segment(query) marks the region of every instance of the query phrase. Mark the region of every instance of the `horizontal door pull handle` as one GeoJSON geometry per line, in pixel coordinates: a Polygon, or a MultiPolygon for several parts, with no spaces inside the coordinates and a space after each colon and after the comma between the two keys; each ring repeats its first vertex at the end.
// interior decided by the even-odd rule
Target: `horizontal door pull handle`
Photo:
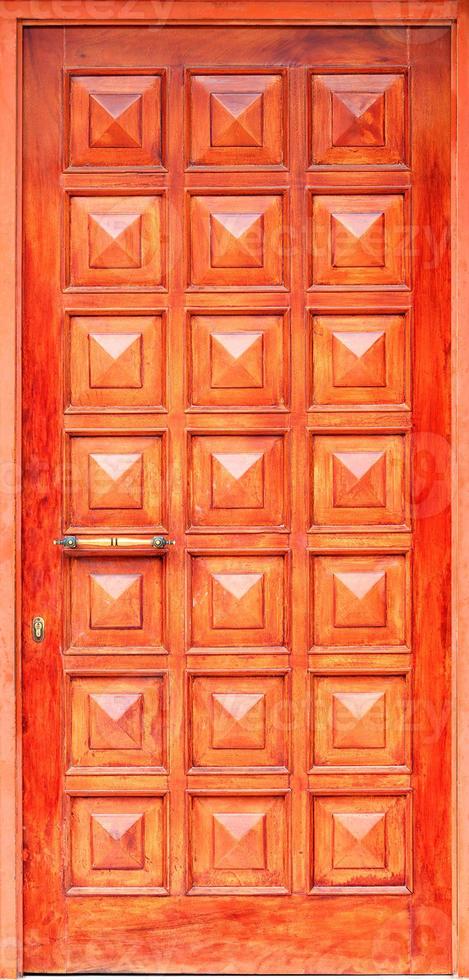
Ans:
{"type": "Polygon", "coordinates": [[[128,548],[153,548],[157,550],[162,550],[177,543],[174,540],[168,539],[161,535],[150,537],[122,537],[114,536],[92,537],[78,537],[75,535],[66,535],[62,538],[54,539],[53,543],[66,549],[75,550],[82,549],[105,548],[127,549],[128,548]]]}

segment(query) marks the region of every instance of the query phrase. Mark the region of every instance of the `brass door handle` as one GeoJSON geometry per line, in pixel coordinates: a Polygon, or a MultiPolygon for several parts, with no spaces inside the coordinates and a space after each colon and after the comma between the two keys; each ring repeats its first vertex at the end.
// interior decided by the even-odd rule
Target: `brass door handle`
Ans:
{"type": "Polygon", "coordinates": [[[153,548],[157,550],[162,550],[170,546],[175,545],[175,540],[168,539],[161,535],[153,536],[152,538],[120,537],[115,536],[109,537],[78,537],[75,535],[66,535],[62,538],[54,539],[53,543],[67,549],[76,550],[80,548],[117,548],[121,549],[132,548],[153,548]]]}

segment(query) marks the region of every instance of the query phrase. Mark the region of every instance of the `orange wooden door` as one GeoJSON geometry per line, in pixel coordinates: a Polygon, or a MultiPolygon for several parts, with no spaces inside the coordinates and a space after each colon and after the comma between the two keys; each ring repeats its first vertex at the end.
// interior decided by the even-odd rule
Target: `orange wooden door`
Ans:
{"type": "Polygon", "coordinates": [[[451,968],[448,434],[450,51],[447,28],[169,27],[35,27],[26,31],[24,150],[24,316],[23,671],[24,687],[25,969],[31,972],[448,972],[451,968]],[[31,624],[36,615],[45,619],[45,639],[36,643],[31,624]],[[155,549],[154,537],[174,538],[175,545],[155,549]]]}

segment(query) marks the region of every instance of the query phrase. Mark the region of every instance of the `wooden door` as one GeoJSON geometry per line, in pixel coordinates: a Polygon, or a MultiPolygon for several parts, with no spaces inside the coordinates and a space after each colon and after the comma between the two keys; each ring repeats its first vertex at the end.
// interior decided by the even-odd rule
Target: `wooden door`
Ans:
{"type": "Polygon", "coordinates": [[[24,401],[23,582],[25,969],[31,972],[449,972],[451,968],[449,592],[449,256],[450,46],[447,28],[183,26],[46,27],[26,29],[24,123],[24,401]],[[32,620],[45,619],[45,639],[36,643],[32,620]],[[154,537],[174,538],[175,544],[157,550],[154,537]]]}

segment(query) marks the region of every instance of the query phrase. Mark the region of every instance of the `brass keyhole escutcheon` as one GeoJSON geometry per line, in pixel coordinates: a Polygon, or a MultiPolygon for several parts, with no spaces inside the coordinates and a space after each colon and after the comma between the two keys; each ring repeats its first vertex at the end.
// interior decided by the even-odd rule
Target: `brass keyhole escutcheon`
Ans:
{"type": "Polygon", "coordinates": [[[33,639],[36,643],[40,643],[44,641],[45,627],[45,623],[44,619],[40,616],[35,616],[32,621],[32,635],[33,639]]]}

